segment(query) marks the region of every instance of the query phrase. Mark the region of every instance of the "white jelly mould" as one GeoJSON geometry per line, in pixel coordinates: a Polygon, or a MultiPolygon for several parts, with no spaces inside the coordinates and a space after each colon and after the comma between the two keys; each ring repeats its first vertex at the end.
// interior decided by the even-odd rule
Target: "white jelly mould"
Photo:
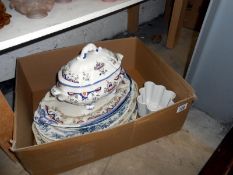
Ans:
{"type": "Polygon", "coordinates": [[[156,84],[150,81],[148,81],[144,83],[144,87],[139,89],[139,94],[140,94],[137,98],[138,111],[138,115],[142,117],[152,112],[154,112],[164,108],[170,105],[174,104],[173,99],[174,99],[176,95],[173,91],[167,90],[164,86],[160,85],[156,85],[156,84]]]}

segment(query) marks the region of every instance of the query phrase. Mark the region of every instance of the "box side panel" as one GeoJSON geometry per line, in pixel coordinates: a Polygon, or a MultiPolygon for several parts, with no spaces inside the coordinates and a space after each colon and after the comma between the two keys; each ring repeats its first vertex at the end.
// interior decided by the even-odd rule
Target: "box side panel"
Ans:
{"type": "Polygon", "coordinates": [[[35,111],[37,109],[40,102],[48,91],[50,90],[48,89],[44,90],[42,90],[34,92],[33,93],[33,98],[32,96],[33,100],[32,101],[33,103],[32,106],[33,104],[32,109],[33,107],[32,111],[35,111]]]}
{"type": "Polygon", "coordinates": [[[16,78],[16,86],[15,107],[15,125],[14,138],[16,142],[16,143],[13,148],[16,147],[24,147],[32,144],[33,137],[31,129],[33,111],[32,110],[32,93],[27,81],[24,75],[21,65],[17,61],[16,78]]]}
{"type": "Polygon", "coordinates": [[[76,57],[76,56],[80,50],[80,48],[76,46],[72,46],[74,47],[63,48],[45,52],[35,54],[19,59],[20,64],[23,70],[24,75],[27,80],[32,91],[33,92],[51,88],[56,82],[57,74],[59,69],[70,60],[76,57]]]}
{"type": "Polygon", "coordinates": [[[16,161],[15,155],[9,150],[11,146],[10,141],[13,137],[13,126],[14,114],[11,108],[7,102],[0,89],[0,148],[2,148],[5,152],[12,160],[16,161]]]}
{"type": "Polygon", "coordinates": [[[177,101],[183,99],[193,96],[195,96],[193,90],[189,84],[177,73],[168,65],[155,53],[145,46],[142,42],[138,40],[137,45],[136,64],[135,69],[144,77],[145,81],[152,81],[158,84],[164,85],[166,88],[175,92],[177,96],[175,100],[177,101]]]}
{"type": "Polygon", "coordinates": [[[120,127],[111,129],[107,131],[100,132],[87,135],[83,136],[52,143],[38,146],[30,147],[16,151],[16,155],[21,161],[26,170],[33,174],[51,174],[56,173],[77,167],[84,164],[88,163],[127,149],[130,148],[130,137],[132,136],[133,126],[132,124],[128,124],[120,127]]]}

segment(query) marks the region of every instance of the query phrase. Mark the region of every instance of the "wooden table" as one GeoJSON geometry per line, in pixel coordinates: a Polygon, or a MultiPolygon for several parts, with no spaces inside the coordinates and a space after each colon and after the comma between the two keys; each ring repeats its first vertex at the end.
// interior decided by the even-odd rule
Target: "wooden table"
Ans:
{"type": "MultiPolygon", "coordinates": [[[[187,0],[166,0],[166,5],[165,9],[164,18],[167,22],[169,26],[169,27],[167,35],[166,47],[169,48],[174,48],[175,44],[180,32],[181,27],[182,28],[184,16],[185,8],[187,4],[187,0]]],[[[135,6],[129,8],[128,11],[128,30],[131,32],[135,32],[137,31],[139,15],[139,5],[135,5],[135,6]]]]}

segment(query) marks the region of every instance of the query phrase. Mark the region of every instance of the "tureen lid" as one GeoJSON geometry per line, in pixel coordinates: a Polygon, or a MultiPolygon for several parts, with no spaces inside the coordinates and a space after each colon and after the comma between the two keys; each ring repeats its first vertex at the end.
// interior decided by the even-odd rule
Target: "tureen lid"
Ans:
{"type": "Polygon", "coordinates": [[[81,54],[69,62],[61,68],[58,74],[58,78],[59,82],[65,85],[75,87],[83,87],[91,85],[95,83],[106,79],[120,69],[121,69],[121,63],[123,56],[123,55],[118,53],[114,53],[107,49],[99,47],[97,47],[93,44],[92,43],[88,44],[82,49],[81,54]]]}

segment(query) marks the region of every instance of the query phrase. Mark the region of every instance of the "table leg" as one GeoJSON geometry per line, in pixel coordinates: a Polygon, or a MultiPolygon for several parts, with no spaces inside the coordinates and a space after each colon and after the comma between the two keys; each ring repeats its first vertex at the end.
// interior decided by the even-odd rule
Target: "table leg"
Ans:
{"type": "Polygon", "coordinates": [[[132,6],[128,8],[128,32],[132,33],[137,32],[139,23],[139,4],[132,6]]]}
{"type": "Polygon", "coordinates": [[[179,34],[181,27],[182,29],[184,14],[187,3],[187,0],[175,0],[172,13],[171,19],[169,27],[169,29],[167,37],[166,47],[169,48],[174,48],[177,37],[179,34]]]}

